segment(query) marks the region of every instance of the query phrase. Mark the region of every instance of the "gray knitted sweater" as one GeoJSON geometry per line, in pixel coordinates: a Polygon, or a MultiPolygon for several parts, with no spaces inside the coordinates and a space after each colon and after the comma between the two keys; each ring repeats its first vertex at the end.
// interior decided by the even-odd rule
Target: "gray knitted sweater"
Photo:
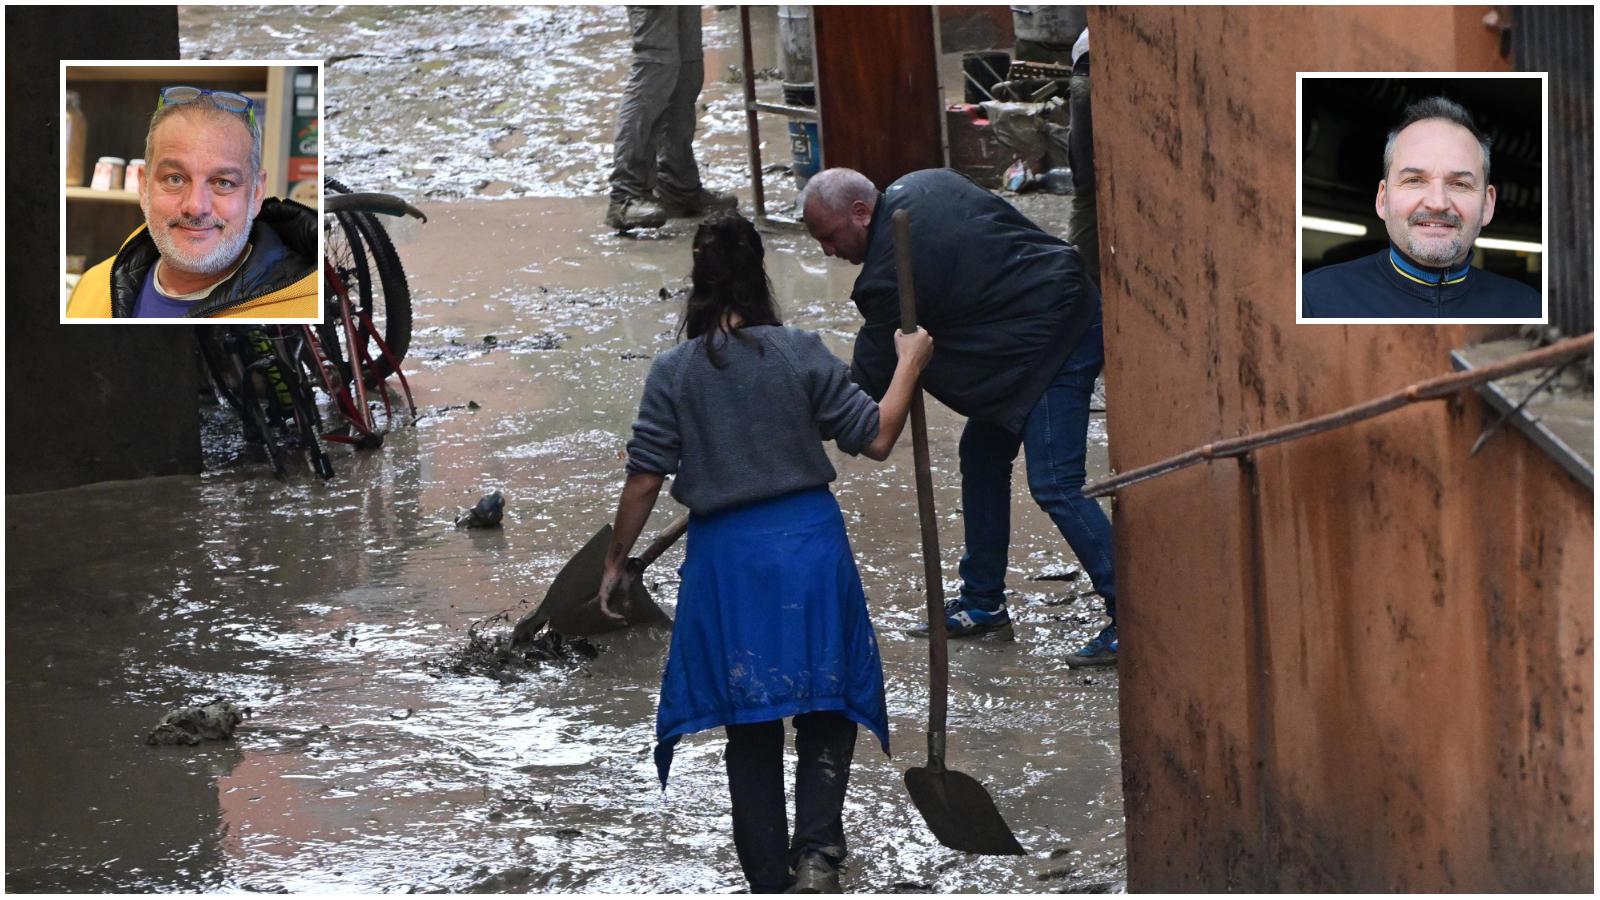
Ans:
{"type": "Polygon", "coordinates": [[[741,332],[759,342],[760,350],[734,338],[717,337],[725,368],[713,367],[704,349],[705,334],[662,353],[651,366],[628,450],[627,472],[674,475],[670,495],[699,515],[830,483],[837,474],[821,444],[832,438],[843,452],[855,455],[878,435],[878,405],[848,378],[848,366],[826,348],[817,334],[781,326],[749,326],[741,332]]]}

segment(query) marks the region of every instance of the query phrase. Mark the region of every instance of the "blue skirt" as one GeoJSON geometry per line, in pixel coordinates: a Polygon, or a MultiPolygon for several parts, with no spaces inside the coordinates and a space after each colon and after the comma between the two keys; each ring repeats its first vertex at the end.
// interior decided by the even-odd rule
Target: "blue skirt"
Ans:
{"type": "Polygon", "coordinates": [[[674,627],[658,707],[655,760],[664,787],[677,741],[683,735],[729,724],[751,724],[814,711],[835,711],[870,729],[888,754],[888,728],[882,666],[863,591],[838,504],[825,485],[690,519],[674,627]]]}

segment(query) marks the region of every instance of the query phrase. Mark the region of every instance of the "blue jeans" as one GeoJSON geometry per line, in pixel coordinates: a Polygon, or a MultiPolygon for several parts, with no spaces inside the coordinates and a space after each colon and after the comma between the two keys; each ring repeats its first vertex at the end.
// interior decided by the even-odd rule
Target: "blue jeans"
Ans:
{"type": "Polygon", "coordinates": [[[1080,495],[1085,481],[1086,441],[1090,402],[1095,380],[1104,363],[1102,326],[1097,310],[1093,323],[1026,419],[1020,436],[992,423],[969,419],[959,445],[965,527],[965,551],[959,566],[963,604],[991,610],[1003,605],[1009,543],[1012,466],[1019,450],[1024,449],[1030,494],[1060,530],[1105,602],[1107,614],[1116,620],[1111,523],[1097,502],[1080,495]]]}

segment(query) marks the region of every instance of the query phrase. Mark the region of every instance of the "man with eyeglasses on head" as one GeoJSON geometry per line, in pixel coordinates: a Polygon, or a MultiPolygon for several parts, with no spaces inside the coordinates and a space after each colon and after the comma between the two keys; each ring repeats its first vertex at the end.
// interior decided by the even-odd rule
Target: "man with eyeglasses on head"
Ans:
{"type": "Polygon", "coordinates": [[[251,99],[240,94],[185,86],[163,88],[148,131],[145,150],[146,168],[139,191],[146,224],[128,238],[116,255],[87,271],[68,300],[68,318],[313,318],[320,312],[316,274],[318,218],[314,210],[300,204],[265,197],[266,176],[261,164],[261,131],[251,99]]]}

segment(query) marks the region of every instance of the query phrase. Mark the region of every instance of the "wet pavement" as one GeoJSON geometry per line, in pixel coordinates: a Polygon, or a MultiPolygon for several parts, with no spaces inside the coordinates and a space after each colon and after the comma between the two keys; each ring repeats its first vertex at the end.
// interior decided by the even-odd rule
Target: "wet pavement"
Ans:
{"type": "MultiPolygon", "coordinates": [[[[417,329],[407,367],[423,417],[372,453],[334,447],[336,478],[275,481],[261,461],[240,455],[225,411],[207,410],[206,473],[7,498],[7,890],[16,891],[710,892],[743,888],[730,834],[720,731],[686,738],[663,794],[648,752],[668,630],[639,628],[593,639],[598,656],[552,662],[510,682],[449,672],[474,622],[537,600],[562,563],[611,517],[623,475],[620,456],[651,358],[673,344],[692,222],[631,238],[600,226],[613,94],[627,56],[618,8],[183,10],[185,55],[225,46],[258,58],[361,52],[328,68],[330,173],[359,188],[395,190],[419,201],[431,221],[397,227],[396,242],[411,278],[417,329]],[[232,742],[150,747],[143,740],[166,710],[222,698],[249,709],[232,742]],[[456,514],[495,488],[507,498],[503,529],[457,530],[456,514]]],[[[925,762],[926,644],[903,633],[924,617],[920,554],[909,441],[882,464],[835,453],[836,485],[878,633],[887,683],[893,758],[861,738],[846,809],[847,891],[1048,892],[1121,889],[1125,880],[1115,670],[1069,670],[1063,657],[1098,629],[1101,605],[1082,582],[1032,580],[1072,562],[1069,548],[1018,485],[1010,581],[1017,641],[952,644],[949,764],[986,785],[1029,854],[1020,858],[970,857],[937,845],[907,797],[902,772],[925,762]]],[[[818,331],[845,357],[858,319],[846,299],[855,269],[824,258],[803,234],[767,235],[769,271],[789,323],[818,331]]],[[[742,187],[743,132],[717,126],[739,102],[717,67],[737,52],[737,10],[706,10],[708,139],[696,143],[713,187],[742,187]]],[[[931,443],[945,570],[952,589],[961,531],[955,450],[960,418],[930,402],[931,443]]],[[[673,609],[682,546],[671,549],[645,575],[656,601],[673,609]]],[[[1059,229],[1064,198],[1026,197],[1023,209],[1059,229]]],[[[1090,479],[1106,475],[1104,418],[1091,421],[1090,479]]],[[[680,511],[663,496],[646,539],[680,511]]]]}

